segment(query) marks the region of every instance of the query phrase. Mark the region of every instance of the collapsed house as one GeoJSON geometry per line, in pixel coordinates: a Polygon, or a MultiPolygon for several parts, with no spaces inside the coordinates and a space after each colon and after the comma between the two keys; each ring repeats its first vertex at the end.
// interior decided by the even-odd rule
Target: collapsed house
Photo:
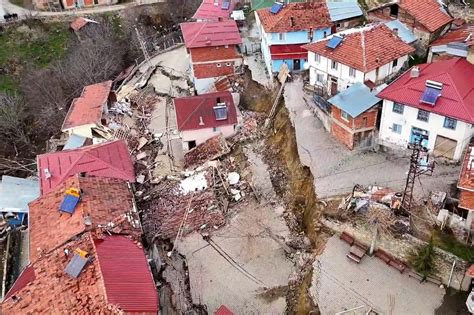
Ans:
{"type": "Polygon", "coordinates": [[[105,130],[106,126],[106,119],[105,115],[108,111],[108,109],[112,102],[116,101],[115,93],[112,90],[112,81],[107,81],[95,84],[84,87],[84,88],[80,97],[74,99],[71,104],[62,126],[61,131],[70,135],[75,134],[87,138],[94,138],[94,129],[105,130]]]}

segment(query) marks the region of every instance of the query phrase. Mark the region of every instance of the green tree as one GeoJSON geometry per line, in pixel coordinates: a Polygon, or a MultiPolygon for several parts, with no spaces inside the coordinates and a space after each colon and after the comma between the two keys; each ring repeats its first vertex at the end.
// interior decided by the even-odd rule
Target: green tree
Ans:
{"type": "Polygon", "coordinates": [[[417,272],[423,276],[423,279],[426,279],[428,275],[435,271],[435,266],[434,262],[435,254],[434,249],[433,238],[431,237],[428,243],[425,245],[420,246],[412,259],[412,263],[414,268],[417,272]]]}

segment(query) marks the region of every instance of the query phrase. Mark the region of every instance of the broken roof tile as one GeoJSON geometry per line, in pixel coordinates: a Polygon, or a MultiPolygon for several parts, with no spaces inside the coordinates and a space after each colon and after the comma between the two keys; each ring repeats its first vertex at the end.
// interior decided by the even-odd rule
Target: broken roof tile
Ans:
{"type": "Polygon", "coordinates": [[[75,127],[86,125],[100,125],[103,111],[110,94],[112,86],[112,80],[99,83],[84,87],[81,96],[73,100],[64,121],[61,129],[63,132],[75,127]]]}
{"type": "Polygon", "coordinates": [[[104,236],[100,239],[95,238],[93,233],[86,233],[61,246],[35,262],[29,265],[7,294],[1,305],[1,311],[5,314],[38,314],[42,313],[55,314],[115,314],[136,312],[147,314],[156,314],[159,308],[157,291],[143,250],[132,240],[124,236],[104,236]],[[64,270],[72,258],[76,249],[84,250],[92,258],[77,278],[70,277],[64,270]],[[34,277],[28,276],[33,273],[34,277]]]}
{"type": "MultiPolygon", "coordinates": [[[[69,178],[53,190],[30,203],[30,211],[29,216],[30,220],[30,260],[34,261],[44,254],[63,244],[73,237],[77,235],[100,225],[105,225],[129,214],[138,222],[138,218],[133,209],[133,197],[126,182],[116,179],[74,176],[69,178]],[[65,191],[69,188],[76,188],[81,190],[81,198],[73,214],[64,213],[59,211],[59,207],[64,198],[65,191]]],[[[121,229],[132,232],[136,230],[140,232],[139,223],[126,221],[121,223],[121,229]]],[[[120,224],[115,223],[115,229],[120,224]]]]}

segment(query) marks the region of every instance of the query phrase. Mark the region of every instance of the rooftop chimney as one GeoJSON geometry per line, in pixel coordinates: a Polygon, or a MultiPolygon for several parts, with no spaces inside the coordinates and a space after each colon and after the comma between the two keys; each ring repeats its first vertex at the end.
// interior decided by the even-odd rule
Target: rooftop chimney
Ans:
{"type": "Polygon", "coordinates": [[[412,67],[412,68],[410,72],[410,76],[411,78],[415,78],[419,77],[420,73],[420,71],[419,67],[416,66],[412,67]]]}
{"type": "Polygon", "coordinates": [[[213,4],[215,5],[213,6],[218,6],[218,0],[214,0],[213,4]]]}
{"type": "Polygon", "coordinates": [[[44,170],[44,174],[46,179],[50,179],[52,176],[52,175],[49,170],[50,169],[46,168],[44,170]]]}
{"type": "Polygon", "coordinates": [[[202,116],[200,116],[199,121],[200,119],[199,124],[201,126],[205,125],[204,124],[202,116]]]}
{"type": "Polygon", "coordinates": [[[398,28],[394,28],[393,31],[397,36],[399,31],[398,28]]]}

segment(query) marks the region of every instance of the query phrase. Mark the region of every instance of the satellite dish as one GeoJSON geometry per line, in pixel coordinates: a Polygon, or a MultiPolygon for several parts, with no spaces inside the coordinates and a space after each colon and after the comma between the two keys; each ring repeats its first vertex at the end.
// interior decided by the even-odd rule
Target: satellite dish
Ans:
{"type": "Polygon", "coordinates": [[[307,62],[306,61],[303,65],[303,68],[306,70],[308,70],[310,67],[309,63],[307,62]]]}

